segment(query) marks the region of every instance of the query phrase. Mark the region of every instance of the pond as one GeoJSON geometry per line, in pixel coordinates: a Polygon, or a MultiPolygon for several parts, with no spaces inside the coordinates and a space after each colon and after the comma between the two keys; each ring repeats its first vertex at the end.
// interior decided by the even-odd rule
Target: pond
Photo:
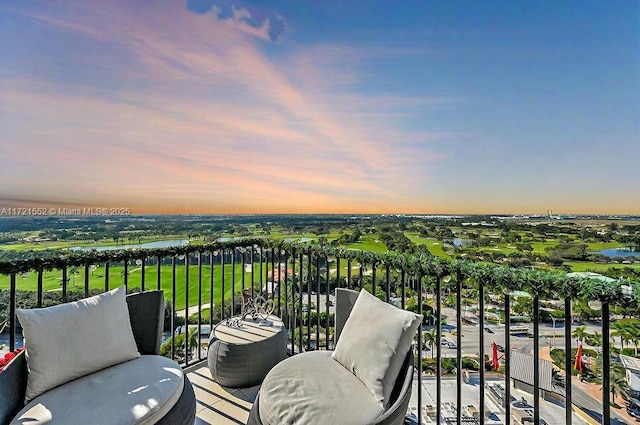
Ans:
{"type": "Polygon", "coordinates": [[[472,242],[470,239],[454,238],[453,239],[453,245],[458,248],[460,248],[470,244],[472,242]]]}
{"type": "Polygon", "coordinates": [[[631,250],[627,248],[611,248],[607,249],[604,249],[595,253],[606,256],[610,258],[621,257],[626,257],[630,256],[640,258],[640,251],[631,250]]]}
{"type": "Polygon", "coordinates": [[[85,251],[91,250],[102,251],[114,250],[129,249],[144,249],[161,248],[183,246],[187,245],[189,241],[184,239],[178,240],[167,240],[151,242],[140,244],[119,245],[115,246],[107,246],[85,247],[71,247],[70,250],[85,251]]]}

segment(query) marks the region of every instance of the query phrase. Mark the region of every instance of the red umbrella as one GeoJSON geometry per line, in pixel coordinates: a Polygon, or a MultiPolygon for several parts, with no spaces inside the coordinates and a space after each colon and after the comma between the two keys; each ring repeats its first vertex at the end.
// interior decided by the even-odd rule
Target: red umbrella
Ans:
{"type": "Polygon", "coordinates": [[[493,357],[492,358],[492,365],[495,370],[498,370],[499,368],[499,362],[497,345],[494,341],[492,344],[493,357]]]}
{"type": "Polygon", "coordinates": [[[579,371],[582,372],[582,344],[580,344],[577,350],[576,358],[575,361],[574,368],[579,371]]]}

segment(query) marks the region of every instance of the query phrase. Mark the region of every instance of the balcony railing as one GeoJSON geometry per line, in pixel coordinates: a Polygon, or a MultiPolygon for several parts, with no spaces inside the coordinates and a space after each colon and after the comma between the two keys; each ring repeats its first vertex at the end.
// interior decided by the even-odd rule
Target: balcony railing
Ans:
{"type": "MultiPolygon", "coordinates": [[[[210,329],[220,321],[240,313],[241,294],[246,288],[253,295],[273,298],[276,314],[282,318],[288,329],[288,347],[291,354],[314,349],[332,349],[332,291],[338,287],[357,289],[364,287],[384,300],[424,315],[423,306],[428,306],[435,329],[435,417],[440,418],[443,412],[442,377],[444,302],[454,299],[456,335],[455,339],[456,423],[463,423],[462,400],[463,370],[462,337],[464,306],[471,303],[477,306],[479,381],[485,383],[484,359],[487,354],[485,328],[488,323],[484,302],[490,295],[502,301],[505,313],[504,328],[504,417],[511,418],[511,325],[511,309],[514,291],[526,291],[532,298],[534,424],[540,421],[540,307],[543,300],[562,300],[565,318],[572,318],[572,302],[576,300],[598,301],[601,306],[602,353],[604,359],[611,359],[610,310],[612,306],[632,306],[640,303],[640,283],[571,277],[559,272],[516,269],[464,261],[446,260],[424,255],[379,254],[299,243],[274,242],[263,239],[243,239],[235,241],[182,247],[145,250],[94,251],[0,263],[0,289],[8,289],[8,305],[0,298],[0,322],[8,320],[8,349],[15,349],[19,333],[15,310],[28,305],[40,307],[84,297],[124,285],[130,290],[163,289],[168,303],[167,329],[172,335],[183,319],[200,328],[210,329]]],[[[199,348],[190,356],[192,342],[184,337],[184,346],[177,347],[172,337],[170,355],[186,367],[203,360],[206,354],[199,348]]],[[[609,361],[602,361],[602,406],[601,423],[611,424],[609,361]]],[[[564,370],[571,371],[573,366],[571,326],[564,326],[564,370]]],[[[418,362],[417,418],[421,421],[424,404],[422,360],[418,362]]],[[[479,424],[485,424],[485,385],[479,386],[479,424]]],[[[572,406],[572,384],[567,378],[564,392],[565,406],[572,406]]],[[[423,328],[416,342],[418,356],[423,356],[423,328]]],[[[572,424],[572,409],[566,408],[565,423],[572,424]]]]}

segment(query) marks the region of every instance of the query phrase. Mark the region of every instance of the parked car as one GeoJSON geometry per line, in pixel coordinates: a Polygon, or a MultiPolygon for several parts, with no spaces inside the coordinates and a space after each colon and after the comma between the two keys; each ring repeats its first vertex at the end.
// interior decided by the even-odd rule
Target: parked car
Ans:
{"type": "Polygon", "coordinates": [[[487,327],[485,327],[484,330],[488,333],[489,333],[493,334],[494,332],[491,328],[487,327]]]}
{"type": "Polygon", "coordinates": [[[447,345],[448,348],[453,349],[457,349],[457,345],[455,343],[451,342],[450,341],[447,345]]]}

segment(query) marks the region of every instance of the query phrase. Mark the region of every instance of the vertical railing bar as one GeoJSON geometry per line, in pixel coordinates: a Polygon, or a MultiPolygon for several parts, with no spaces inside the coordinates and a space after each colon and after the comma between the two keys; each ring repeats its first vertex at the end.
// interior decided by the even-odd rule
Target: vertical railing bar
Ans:
{"type": "Polygon", "coordinates": [[[141,261],[141,292],[143,292],[145,291],[146,271],[146,258],[142,258],[141,261]]]}
{"type": "Polygon", "coordinates": [[[511,358],[510,325],[510,296],[508,292],[505,295],[505,348],[505,397],[504,402],[505,416],[506,424],[511,421],[510,415],[511,399],[511,385],[510,362],[511,358]]]}
{"type": "Polygon", "coordinates": [[[87,297],[89,296],[89,264],[85,264],[84,269],[84,296],[87,297]]]}
{"type": "Polygon", "coordinates": [[[338,257],[336,257],[336,289],[339,287],[341,287],[340,276],[341,278],[340,267],[340,258],[338,257]]]}
{"type": "Polygon", "coordinates": [[[221,317],[221,321],[225,319],[225,277],[226,273],[225,266],[225,249],[223,246],[221,253],[221,317]]]}
{"type": "Polygon", "coordinates": [[[315,280],[316,286],[316,350],[320,350],[320,330],[319,332],[320,324],[320,313],[321,309],[320,300],[320,257],[316,252],[316,262],[315,260],[316,268],[316,282],[315,280]]]}
{"type": "Polygon", "coordinates": [[[235,316],[235,295],[236,273],[236,261],[237,247],[234,247],[232,251],[232,291],[231,298],[232,302],[231,307],[231,317],[235,316]]]}
{"type": "MultiPolygon", "coordinates": [[[[244,250],[245,249],[241,249],[240,252],[242,260],[241,264],[242,270],[242,275],[241,273],[242,278],[240,280],[242,287],[242,294],[244,294],[244,289],[245,285],[244,278],[245,273],[246,257],[244,250]]],[[[244,298],[239,298],[242,299],[244,298]]]]}
{"type": "MultiPolygon", "coordinates": [[[[360,290],[363,288],[364,284],[364,266],[361,262],[360,264],[359,273],[359,288],[360,290]]],[[[373,290],[373,295],[375,295],[375,290],[373,290]]]]}
{"type": "Polygon", "coordinates": [[[303,266],[303,254],[301,251],[299,259],[300,269],[299,276],[300,274],[299,285],[299,295],[300,293],[299,304],[300,317],[299,326],[299,352],[301,353],[303,350],[303,308],[303,266]]]}
{"type": "Polygon", "coordinates": [[[259,281],[260,285],[259,292],[261,296],[264,296],[263,291],[263,261],[264,251],[263,247],[260,247],[260,251],[259,255],[260,259],[260,277],[259,281]]]}
{"type": "Polygon", "coordinates": [[[190,279],[189,267],[190,253],[187,252],[185,255],[185,259],[184,263],[185,269],[185,324],[186,328],[185,341],[185,367],[189,367],[189,330],[188,326],[189,318],[189,291],[190,279]]]}
{"type": "Polygon", "coordinates": [[[124,259],[123,278],[123,284],[127,290],[128,293],[128,274],[129,274],[128,270],[129,262],[128,258],[126,258],[124,259]]]}
{"type": "Polygon", "coordinates": [[[485,341],[484,335],[485,323],[485,313],[484,296],[485,298],[484,283],[480,278],[478,282],[479,302],[479,366],[480,386],[479,390],[480,418],[480,425],[485,425],[485,384],[485,351],[484,347],[485,341]]]}
{"type": "Polygon", "coordinates": [[[405,299],[406,293],[405,284],[406,286],[405,277],[405,271],[404,267],[401,271],[401,308],[404,309],[406,308],[406,304],[405,299]]]}
{"type": "Polygon", "coordinates": [[[37,280],[37,308],[41,308],[43,304],[43,269],[39,269],[38,271],[37,280]]]}
{"type": "Polygon", "coordinates": [[[161,272],[162,262],[162,258],[159,254],[158,256],[157,259],[157,290],[161,290],[161,272]]]}
{"type": "Polygon", "coordinates": [[[389,303],[391,299],[391,293],[390,272],[390,268],[389,264],[386,264],[385,272],[386,276],[385,275],[386,285],[386,302],[389,303]]]}
{"type": "Polygon", "coordinates": [[[325,256],[326,280],[325,301],[325,311],[326,315],[325,320],[325,349],[330,349],[329,340],[329,333],[330,321],[329,323],[330,315],[330,308],[329,304],[330,296],[329,298],[331,284],[330,286],[329,258],[325,256]]]}
{"type": "Polygon", "coordinates": [[[210,296],[209,294],[210,316],[209,320],[210,332],[214,331],[213,330],[213,322],[215,302],[214,299],[214,279],[215,281],[214,274],[215,271],[214,266],[214,252],[210,250],[209,254],[210,262],[210,269],[209,290],[210,296]]]}
{"type": "MultiPolygon", "coordinates": [[[[456,273],[456,289],[457,295],[456,308],[457,312],[456,317],[456,325],[457,329],[456,342],[457,347],[456,354],[456,390],[457,388],[456,398],[457,402],[456,417],[457,424],[460,425],[462,421],[462,355],[461,357],[462,349],[462,285],[463,277],[461,273],[456,273]]],[[[485,413],[481,411],[483,415],[485,413]]]]}
{"type": "Polygon", "coordinates": [[[376,263],[377,262],[373,261],[371,267],[372,265],[372,293],[375,297],[377,292],[376,289],[377,288],[376,281],[376,263]]]}
{"type": "Polygon", "coordinates": [[[9,312],[9,351],[15,351],[16,325],[17,318],[16,317],[16,299],[17,295],[16,280],[16,273],[11,273],[10,278],[10,289],[9,312]]]}
{"type": "Polygon", "coordinates": [[[307,351],[311,350],[310,349],[311,325],[312,310],[311,307],[311,278],[312,280],[311,271],[312,273],[311,266],[311,253],[309,252],[307,256],[307,300],[308,304],[307,319],[307,351]]]}
{"type": "Polygon", "coordinates": [[[422,425],[422,406],[423,402],[422,385],[422,362],[423,326],[423,297],[421,280],[423,276],[419,275],[418,278],[418,288],[417,292],[418,314],[422,319],[418,328],[417,355],[418,361],[418,365],[417,369],[418,373],[418,383],[417,402],[418,410],[417,414],[418,420],[418,425],[422,425]]]}
{"type": "Polygon", "coordinates": [[[534,409],[534,424],[538,424],[540,421],[540,387],[539,364],[540,359],[539,346],[539,310],[540,304],[538,295],[535,295],[533,299],[533,313],[534,343],[533,376],[534,380],[533,385],[534,409]]]}
{"type": "Polygon", "coordinates": [[[108,261],[106,262],[105,263],[105,284],[104,291],[107,292],[109,291],[109,273],[110,265],[108,261]]]}
{"type": "Polygon", "coordinates": [[[611,361],[610,344],[610,305],[608,301],[602,301],[602,336],[603,342],[602,381],[603,385],[602,387],[603,407],[602,411],[603,419],[602,424],[611,424],[610,399],[611,395],[610,390],[610,365],[611,361]]]}
{"type": "MultiPolygon", "coordinates": [[[[176,288],[177,268],[176,255],[172,255],[172,307],[171,328],[172,336],[176,336],[175,335],[175,320],[177,312],[176,311],[176,288]]],[[[175,361],[175,338],[173,337],[171,340],[171,358],[175,361]]],[[[186,320],[185,323],[186,326],[186,320]]]]}
{"type": "Polygon", "coordinates": [[[62,302],[67,304],[68,300],[67,287],[67,283],[68,279],[67,272],[68,271],[66,266],[65,265],[62,269],[62,302]]]}
{"type": "Polygon", "coordinates": [[[348,289],[352,289],[351,285],[352,275],[351,266],[352,268],[352,262],[351,258],[348,258],[347,261],[347,287],[348,289]]]}
{"type": "Polygon", "coordinates": [[[278,292],[278,301],[277,306],[278,316],[281,317],[281,292],[282,284],[281,280],[282,262],[282,257],[281,259],[282,251],[278,249],[278,286],[277,284],[278,292]]]}
{"type": "MultiPolygon", "coordinates": [[[[201,336],[202,326],[201,328],[202,320],[202,251],[198,250],[198,311],[197,340],[198,360],[202,360],[202,352],[200,338],[201,340],[201,336]]],[[[212,313],[211,306],[210,307],[210,314],[212,313]]]]}
{"type": "Polygon", "coordinates": [[[252,299],[255,296],[254,291],[255,291],[254,287],[255,283],[255,266],[254,268],[255,262],[255,246],[250,247],[251,253],[251,295],[252,299]]]}
{"type": "MultiPolygon", "coordinates": [[[[275,283],[276,279],[275,264],[275,250],[271,248],[271,277],[272,275],[271,282],[271,298],[273,301],[275,307],[275,283]]],[[[268,281],[267,284],[268,286],[268,281]]]]}
{"type": "Polygon", "coordinates": [[[565,300],[565,376],[565,421],[566,425],[572,425],[572,369],[573,365],[572,358],[572,344],[571,329],[572,319],[571,298],[566,297],[565,300]]]}
{"type": "MultiPolygon", "coordinates": [[[[288,316],[287,325],[291,333],[290,337],[291,349],[292,354],[295,353],[295,325],[296,317],[295,294],[295,256],[294,252],[291,252],[292,262],[292,271],[291,276],[289,281],[291,285],[291,308],[289,311],[288,306],[287,294],[288,290],[287,285],[287,280],[285,276],[285,303],[287,306],[287,312],[288,316]]],[[[289,252],[287,250],[285,253],[285,263],[288,270],[288,256],[289,252]]]]}
{"type": "Polygon", "coordinates": [[[441,388],[442,382],[441,376],[442,372],[441,362],[442,360],[442,346],[441,341],[442,335],[441,322],[442,318],[441,309],[441,293],[442,289],[441,282],[441,277],[436,277],[436,337],[437,341],[436,362],[436,417],[440,420],[442,412],[441,406],[442,402],[441,388]]]}
{"type": "MultiPolygon", "coordinates": [[[[288,269],[288,251],[284,251],[285,272],[284,295],[284,306],[285,304],[284,313],[285,318],[281,316],[283,323],[286,327],[287,331],[293,329],[290,322],[291,318],[288,301],[288,289],[287,280],[288,282],[287,276],[289,276],[288,269]]],[[[282,284],[280,284],[278,288],[282,288],[282,284]]],[[[287,336],[287,346],[288,344],[288,334],[287,336]]],[[[293,343],[292,348],[293,350],[293,343]]]]}

